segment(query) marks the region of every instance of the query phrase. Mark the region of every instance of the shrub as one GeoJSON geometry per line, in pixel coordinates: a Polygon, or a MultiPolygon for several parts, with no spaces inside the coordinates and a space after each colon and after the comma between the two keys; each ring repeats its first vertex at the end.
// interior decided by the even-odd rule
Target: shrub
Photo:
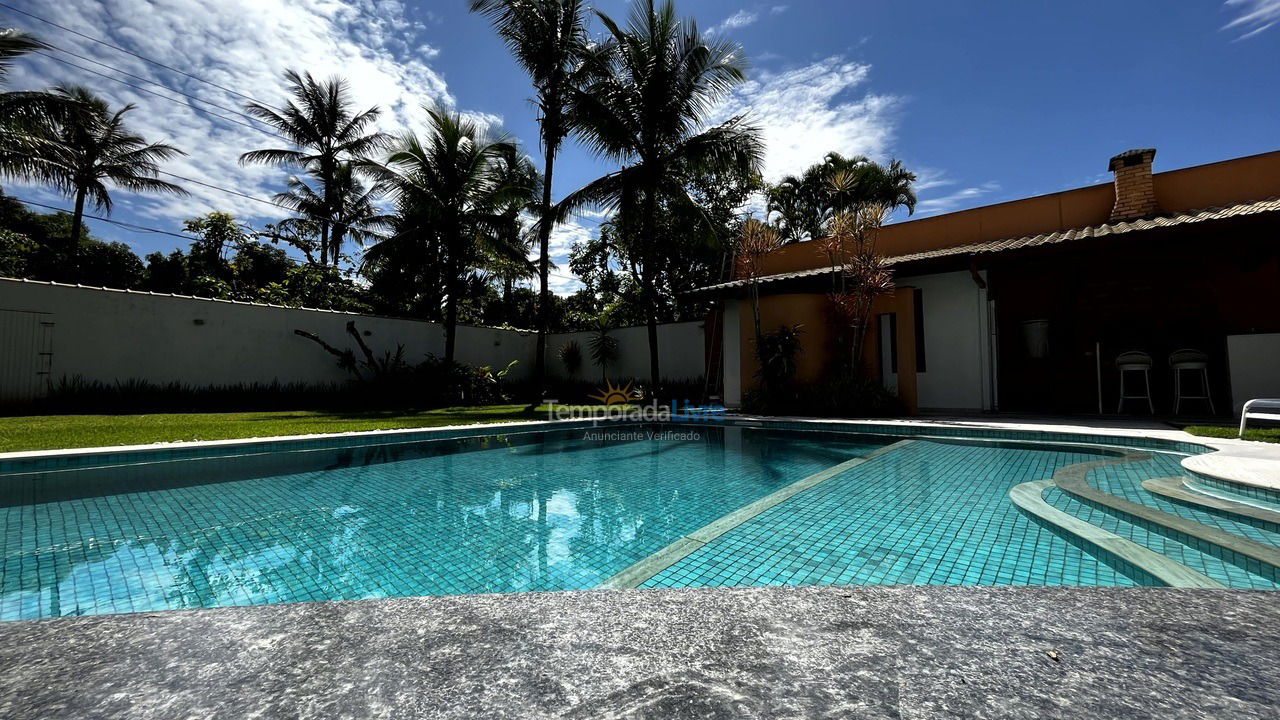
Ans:
{"type": "Polygon", "coordinates": [[[796,372],[796,357],[802,350],[800,339],[802,325],[782,326],[774,332],[762,334],[758,340],[755,347],[759,368],[757,374],[764,385],[772,391],[778,391],[789,382],[796,372]]]}
{"type": "Polygon", "coordinates": [[[567,373],[571,377],[576,377],[581,368],[583,361],[583,356],[581,346],[575,341],[570,341],[561,347],[558,354],[560,359],[564,365],[567,373]]]}

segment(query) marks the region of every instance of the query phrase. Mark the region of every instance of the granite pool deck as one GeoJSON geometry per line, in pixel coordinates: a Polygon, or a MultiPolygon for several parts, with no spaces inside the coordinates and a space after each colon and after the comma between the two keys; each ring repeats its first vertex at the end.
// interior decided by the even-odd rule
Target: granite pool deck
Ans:
{"type": "Polygon", "coordinates": [[[262,606],[0,623],[0,718],[423,718],[638,717],[669,718],[805,717],[912,718],[1275,718],[1280,712],[1280,596],[1263,592],[1165,589],[915,587],[634,590],[416,598],[262,606]]]}

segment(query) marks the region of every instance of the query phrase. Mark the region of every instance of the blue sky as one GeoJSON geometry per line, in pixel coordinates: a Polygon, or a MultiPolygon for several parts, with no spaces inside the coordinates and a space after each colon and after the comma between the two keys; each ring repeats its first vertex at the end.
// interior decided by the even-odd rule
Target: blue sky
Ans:
{"type": "MultiPolygon", "coordinates": [[[[751,64],[750,81],[724,103],[722,115],[748,111],[768,139],[767,177],[796,172],[831,150],[902,160],[920,175],[921,214],[933,214],[1105,181],[1107,158],[1129,147],[1158,147],[1157,169],[1169,169],[1280,149],[1280,23],[1280,0],[1098,0],[959,3],[949,0],[894,2],[862,0],[681,0],[680,13],[741,43],[751,64]]],[[[530,86],[483,18],[468,13],[463,0],[8,0],[21,9],[145,55],[266,102],[281,102],[280,73],[287,67],[348,76],[360,104],[386,108],[385,128],[394,130],[422,122],[422,103],[439,103],[473,115],[537,150],[530,86]]],[[[133,124],[149,137],[167,139],[192,154],[168,167],[172,172],[259,197],[278,191],[286,173],[270,168],[240,168],[235,160],[242,151],[275,143],[267,136],[51,60],[34,57],[15,73],[13,86],[30,87],[65,82],[88,84],[115,104],[137,103],[133,124]]],[[[193,198],[149,198],[118,192],[114,219],[176,231],[185,218],[219,208],[259,225],[271,219],[271,207],[192,185],[193,198]]],[[[0,8],[3,24],[23,27],[62,48],[221,105],[236,108],[242,99],[0,8]]],[[[563,194],[612,169],[570,144],[557,171],[556,194],[563,194]]],[[[574,288],[564,261],[570,244],[591,234],[598,218],[585,216],[557,230],[553,255],[562,264],[555,282],[561,293],[574,288]]],[[[142,253],[184,245],[183,241],[90,222],[97,235],[126,242],[142,253]]],[[[68,201],[39,188],[9,185],[15,195],[65,207],[68,201]]],[[[598,9],[620,18],[630,5],[622,0],[597,0],[598,9]]]]}

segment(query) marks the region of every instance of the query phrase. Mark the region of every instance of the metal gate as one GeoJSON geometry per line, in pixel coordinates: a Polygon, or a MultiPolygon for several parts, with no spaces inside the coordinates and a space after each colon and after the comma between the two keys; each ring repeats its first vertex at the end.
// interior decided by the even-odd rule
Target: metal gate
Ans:
{"type": "Polygon", "coordinates": [[[15,404],[29,402],[46,396],[49,392],[52,363],[53,315],[46,313],[0,309],[0,404],[15,404]]]}

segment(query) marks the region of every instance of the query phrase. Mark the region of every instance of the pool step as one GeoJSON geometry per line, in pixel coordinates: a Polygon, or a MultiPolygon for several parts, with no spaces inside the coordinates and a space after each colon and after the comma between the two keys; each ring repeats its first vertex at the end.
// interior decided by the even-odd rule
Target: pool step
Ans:
{"type": "Polygon", "coordinates": [[[1142,487],[1152,493],[1180,502],[1198,507],[1206,511],[1227,514],[1263,523],[1280,529],[1280,513],[1260,506],[1203,492],[1187,484],[1186,479],[1178,477],[1170,477],[1147,480],[1142,483],[1142,487]]]}
{"type": "MultiPolygon", "coordinates": [[[[1088,546],[1084,550],[1100,556],[1119,569],[1130,566],[1162,583],[1171,587],[1225,589],[1226,585],[1202,573],[1131,540],[1099,527],[1051,505],[1043,499],[1045,491],[1056,488],[1054,479],[1018,484],[1010,490],[1009,497],[1015,505],[1041,522],[1049,525],[1088,546]]],[[[1130,569],[1126,574],[1135,575],[1130,569]]]]}
{"type": "Polygon", "coordinates": [[[1117,520],[1163,538],[1161,542],[1172,541],[1188,549],[1236,566],[1275,585],[1280,585],[1280,548],[1276,547],[1152,507],[1110,494],[1091,485],[1087,479],[1089,472],[1102,466],[1120,462],[1140,461],[1149,457],[1144,453],[1128,453],[1125,457],[1070,465],[1060,469],[1054,474],[1053,483],[1057,488],[1083,504],[1106,513],[1117,520]]]}

